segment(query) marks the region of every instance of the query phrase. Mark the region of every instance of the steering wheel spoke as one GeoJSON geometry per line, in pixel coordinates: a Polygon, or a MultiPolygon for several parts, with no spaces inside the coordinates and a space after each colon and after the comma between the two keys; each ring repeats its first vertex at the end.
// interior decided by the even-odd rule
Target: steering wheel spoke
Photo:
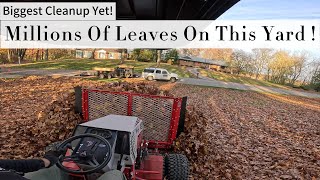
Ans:
{"type": "Polygon", "coordinates": [[[94,167],[96,167],[100,164],[96,159],[94,156],[89,160],[87,162],[88,164],[94,167]]]}
{"type": "Polygon", "coordinates": [[[70,144],[72,143],[68,143],[66,146],[66,148],[70,149],[70,150],[74,151],[74,147],[70,144]]]}

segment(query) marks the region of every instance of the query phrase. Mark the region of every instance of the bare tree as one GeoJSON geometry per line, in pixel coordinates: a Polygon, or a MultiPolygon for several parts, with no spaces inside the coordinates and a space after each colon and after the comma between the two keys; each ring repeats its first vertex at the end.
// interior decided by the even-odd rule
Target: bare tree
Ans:
{"type": "Polygon", "coordinates": [[[40,49],[37,49],[36,56],[36,62],[37,60],[38,62],[39,58],[40,49]]]}
{"type": "Polygon", "coordinates": [[[320,59],[314,59],[313,62],[310,63],[311,66],[310,67],[311,70],[309,71],[310,83],[311,84],[315,83],[314,82],[314,77],[318,74],[316,73],[320,72],[320,59]]]}
{"type": "Polygon", "coordinates": [[[231,60],[229,64],[230,64],[231,68],[231,72],[232,74],[234,73],[234,69],[236,69],[237,74],[240,74],[242,72],[247,72],[251,65],[250,63],[252,58],[251,58],[250,54],[242,50],[236,50],[234,51],[233,51],[231,60]]]}
{"type": "Polygon", "coordinates": [[[92,54],[91,59],[95,59],[95,55],[96,49],[95,47],[92,51],[92,54]]]}
{"type": "MultiPolygon", "coordinates": [[[[273,50],[271,49],[253,49],[252,52],[253,52],[254,64],[253,64],[255,71],[255,79],[258,79],[264,69],[267,69],[268,64],[272,59],[273,54],[273,50]]],[[[267,71],[268,73],[268,70],[267,71]]]]}
{"type": "Polygon", "coordinates": [[[9,62],[13,61],[13,51],[9,49],[8,48],[7,54],[7,58],[9,62]]]}
{"type": "Polygon", "coordinates": [[[8,60],[10,61],[12,60],[13,62],[16,58],[17,59],[19,64],[21,64],[21,60],[22,62],[26,53],[27,49],[8,49],[8,60]]]}
{"type": "Polygon", "coordinates": [[[127,56],[126,53],[127,55],[126,51],[128,50],[124,49],[121,49],[121,56],[120,65],[121,63],[122,65],[127,58],[127,56]]]}
{"type": "Polygon", "coordinates": [[[302,85],[304,85],[311,84],[312,82],[312,78],[317,70],[319,69],[320,71],[320,59],[314,59],[310,61],[308,61],[306,62],[303,69],[302,70],[300,77],[302,81],[302,85]]]}
{"type": "Polygon", "coordinates": [[[219,60],[223,60],[227,62],[230,62],[232,57],[233,50],[232,49],[220,48],[212,48],[210,49],[202,49],[201,53],[201,57],[209,59],[219,60]]]}
{"type": "Polygon", "coordinates": [[[49,58],[49,49],[46,49],[45,52],[45,60],[47,60],[48,62],[49,58]]]}
{"type": "Polygon", "coordinates": [[[290,82],[293,86],[296,81],[300,76],[307,60],[307,53],[304,52],[299,55],[295,55],[292,57],[293,65],[292,70],[293,68],[290,82]]]}
{"type": "Polygon", "coordinates": [[[179,49],[179,54],[186,56],[191,56],[200,57],[202,49],[194,48],[191,48],[187,49],[179,49]]]}

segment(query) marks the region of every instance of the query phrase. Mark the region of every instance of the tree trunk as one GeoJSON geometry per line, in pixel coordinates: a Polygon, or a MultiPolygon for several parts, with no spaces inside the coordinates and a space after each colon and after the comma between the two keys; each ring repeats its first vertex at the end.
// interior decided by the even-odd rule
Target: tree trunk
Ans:
{"type": "Polygon", "coordinates": [[[270,69],[268,69],[267,72],[266,80],[269,81],[270,77],[270,69]]]}
{"type": "Polygon", "coordinates": [[[126,53],[124,51],[126,50],[124,49],[121,50],[121,55],[120,64],[123,64],[125,60],[124,54],[126,53]]]}
{"type": "Polygon", "coordinates": [[[49,58],[49,49],[46,49],[45,57],[45,61],[46,59],[48,62],[49,58]]]}
{"type": "Polygon", "coordinates": [[[92,54],[92,55],[91,59],[95,59],[95,55],[96,49],[93,49],[92,54]]]}
{"type": "Polygon", "coordinates": [[[161,50],[157,50],[157,67],[161,66],[160,65],[161,59],[161,50]]]}
{"type": "Polygon", "coordinates": [[[39,59],[39,51],[41,50],[37,49],[36,56],[36,61],[40,60],[39,59]]]}
{"type": "Polygon", "coordinates": [[[128,56],[127,49],[123,49],[123,52],[124,60],[128,60],[128,56]]]}
{"type": "Polygon", "coordinates": [[[18,60],[20,65],[21,63],[21,61],[23,61],[26,51],[26,49],[18,49],[18,60]]]}
{"type": "Polygon", "coordinates": [[[9,48],[7,52],[8,53],[7,56],[8,62],[12,61],[11,60],[11,50],[9,48]]]}
{"type": "Polygon", "coordinates": [[[260,70],[257,70],[255,74],[255,79],[259,79],[258,78],[260,74],[260,72],[259,74],[260,70]]]}
{"type": "Polygon", "coordinates": [[[302,82],[301,86],[305,86],[306,84],[306,79],[308,78],[304,78],[303,82],[302,82]]]}

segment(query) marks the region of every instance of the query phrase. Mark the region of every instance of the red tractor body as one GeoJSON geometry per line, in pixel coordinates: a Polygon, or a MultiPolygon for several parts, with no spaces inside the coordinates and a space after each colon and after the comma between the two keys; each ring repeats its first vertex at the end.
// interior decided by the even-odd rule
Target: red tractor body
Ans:
{"type": "MultiPolygon", "coordinates": [[[[185,155],[174,154],[170,154],[170,151],[178,134],[183,131],[184,121],[184,116],[186,104],[186,97],[182,98],[141,94],[125,92],[114,92],[92,89],[78,89],[76,91],[76,102],[78,102],[78,109],[80,109],[79,100],[80,92],[81,94],[81,112],[84,118],[84,125],[91,121],[96,121],[106,116],[110,117],[110,115],[131,116],[136,117],[142,121],[141,131],[136,136],[137,145],[135,150],[136,158],[132,163],[127,163],[121,170],[128,179],[137,179],[160,180],[166,177],[166,179],[187,179],[188,173],[188,163],[185,155]]],[[[139,130],[132,130],[131,134],[137,133],[139,130]]],[[[132,140],[130,134],[130,144],[132,140]]]]}

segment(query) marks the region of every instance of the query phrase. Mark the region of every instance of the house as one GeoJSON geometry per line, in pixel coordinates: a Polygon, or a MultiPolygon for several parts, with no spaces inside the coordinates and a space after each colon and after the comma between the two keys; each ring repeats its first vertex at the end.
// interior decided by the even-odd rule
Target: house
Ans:
{"type": "Polygon", "coordinates": [[[122,50],[120,49],[77,49],[76,52],[76,58],[84,58],[88,59],[92,58],[97,59],[121,59],[122,55],[122,50]]]}
{"type": "Polygon", "coordinates": [[[94,54],[94,58],[97,59],[121,59],[122,55],[122,50],[120,49],[97,49],[94,54]]]}
{"type": "Polygon", "coordinates": [[[178,63],[180,66],[197,67],[208,69],[211,69],[217,71],[225,71],[228,66],[228,65],[225,61],[219,60],[211,60],[197,57],[189,56],[184,56],[180,57],[179,55],[178,63]]]}
{"type": "Polygon", "coordinates": [[[92,58],[92,55],[93,49],[76,49],[76,58],[81,58],[88,59],[92,58]]]}

